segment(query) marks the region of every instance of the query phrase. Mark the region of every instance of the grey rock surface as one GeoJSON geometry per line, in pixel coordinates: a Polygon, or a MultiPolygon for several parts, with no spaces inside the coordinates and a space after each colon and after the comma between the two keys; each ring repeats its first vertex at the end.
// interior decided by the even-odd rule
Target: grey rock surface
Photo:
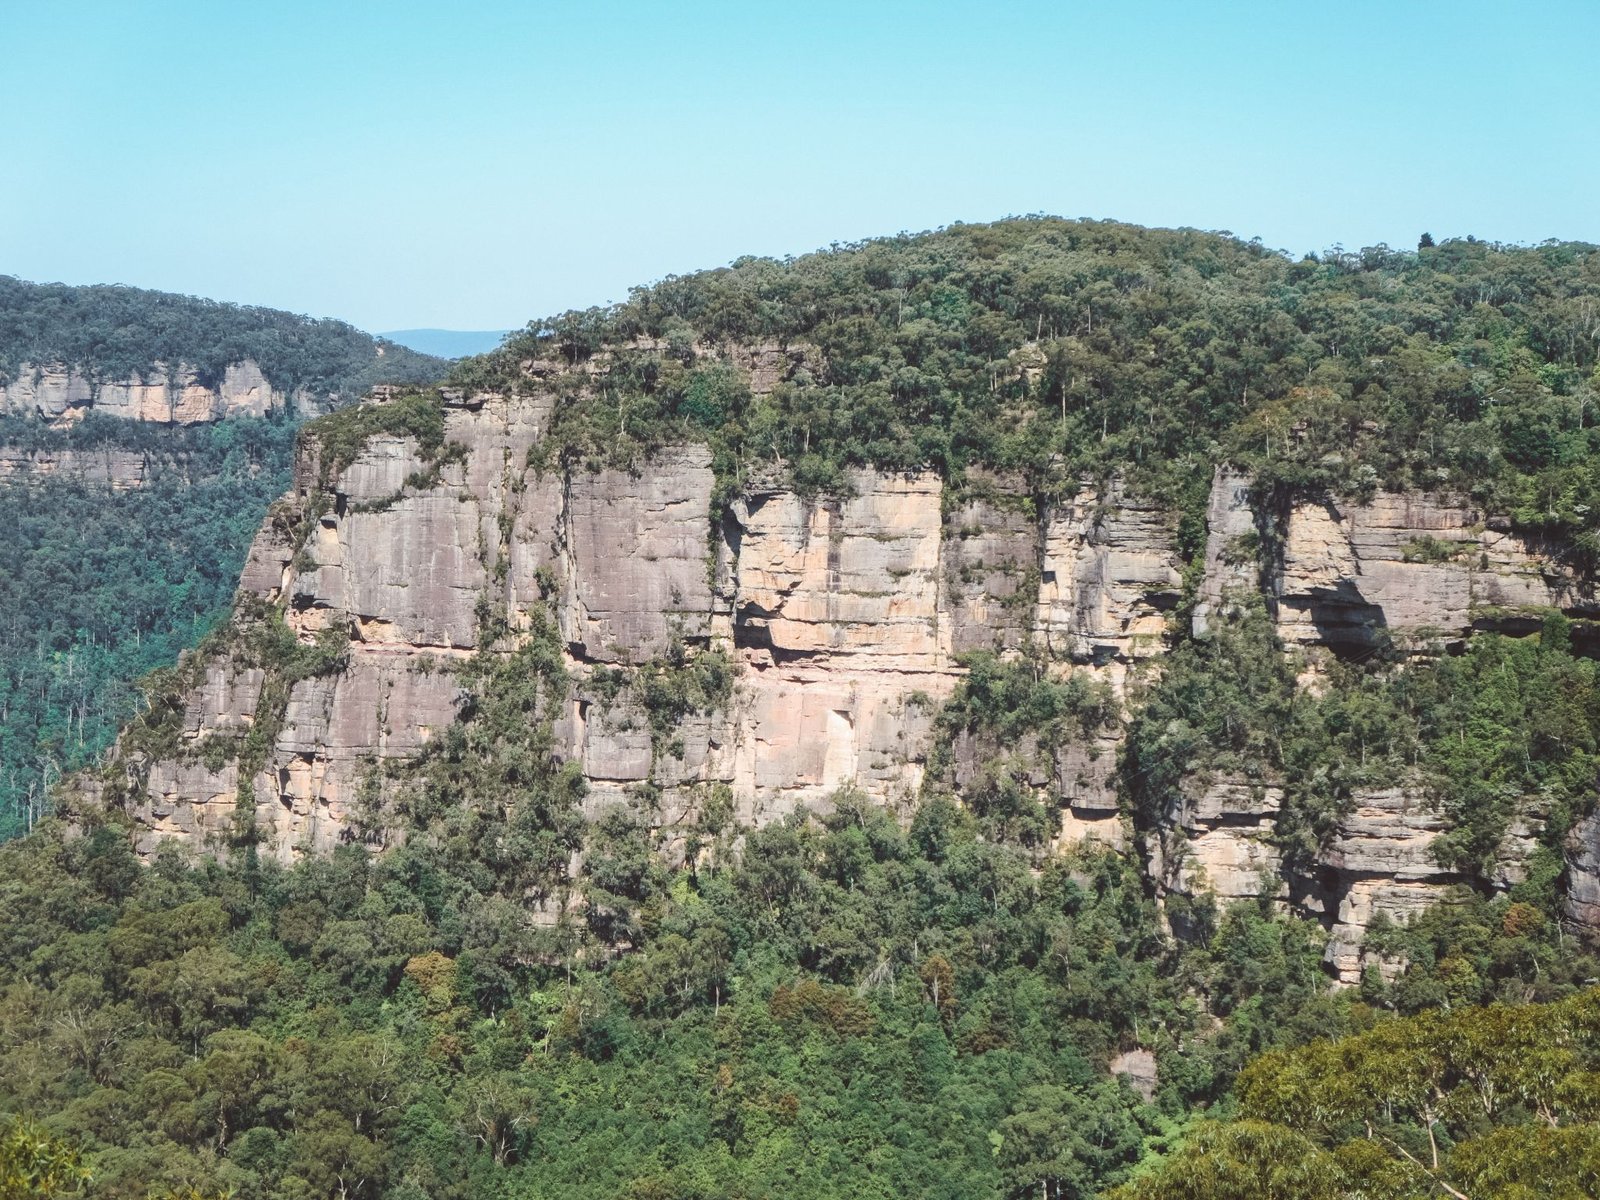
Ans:
{"type": "MultiPolygon", "coordinates": [[[[242,590],[285,607],[285,620],[304,644],[332,636],[347,652],[341,669],[293,684],[266,766],[250,781],[269,852],[282,861],[369,835],[397,786],[383,765],[407,761],[456,716],[462,693],[456,669],[482,654],[501,654],[535,620],[555,622],[573,684],[552,715],[555,750],[589,781],[588,815],[632,805],[659,827],[666,853],[682,852],[687,827],[717,788],[732,794],[735,820],[754,827],[799,809],[825,811],[843,787],[907,814],[925,782],[941,706],[962,682],[964,653],[1038,648],[1053,675],[1077,673],[1108,686],[1116,707],[1158,674],[1184,584],[1174,514],[1129,492],[1121,480],[1081,488],[1037,516],[1019,481],[985,476],[951,499],[937,474],[852,471],[845,494],[816,497],[753,478],[725,511],[713,511],[717,480],[703,446],[670,447],[634,469],[550,464],[536,453],[559,395],[549,378],[532,371],[528,397],[453,396],[445,437],[461,449],[429,464],[409,438],[375,437],[351,465],[331,478],[327,510],[310,511],[321,474],[314,445],[297,464],[296,493],[263,524],[241,579],[242,590]],[[599,687],[600,673],[716,650],[735,664],[732,696],[659,736],[633,686],[599,687]],[[311,530],[302,550],[289,531],[311,530]]],[[[1203,635],[1234,596],[1257,591],[1296,662],[1369,648],[1382,631],[1463,637],[1470,628],[1555,606],[1579,615],[1594,611],[1586,586],[1467,506],[1434,496],[1378,493],[1368,502],[1305,501],[1276,514],[1255,512],[1249,479],[1222,468],[1212,478],[1204,568],[1195,593],[1194,630],[1203,635]]],[[[950,746],[957,789],[996,759],[1060,811],[1057,850],[1091,840],[1142,855],[1162,888],[1231,902],[1264,896],[1324,921],[1331,967],[1347,982],[1360,975],[1364,930],[1378,912],[1398,921],[1451,894],[1458,881],[1432,854],[1449,821],[1410,780],[1358,793],[1337,833],[1311,864],[1287,865],[1276,834],[1285,782],[1238,775],[1193,782],[1155,830],[1133,831],[1117,789],[1122,727],[1117,721],[1053,746],[950,746]]],[[[214,847],[230,825],[241,786],[236,760],[212,771],[191,754],[147,765],[136,812],[141,853],[170,837],[214,847]]],[[[208,663],[186,705],[185,741],[238,737],[254,723],[267,688],[259,672],[208,663]]],[[[1569,849],[1572,919],[1600,925],[1600,839],[1591,820],[1575,831],[1569,849]]],[[[772,345],[748,352],[738,365],[764,388],[807,368],[811,351],[772,345]]],[[[1543,820],[1533,808],[1519,814],[1491,887],[1512,885],[1543,820]]]]}

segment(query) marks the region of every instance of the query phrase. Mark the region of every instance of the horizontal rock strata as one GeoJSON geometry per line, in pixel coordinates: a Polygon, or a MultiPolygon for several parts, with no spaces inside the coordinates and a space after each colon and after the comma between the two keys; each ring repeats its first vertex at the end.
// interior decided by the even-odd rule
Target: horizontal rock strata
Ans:
{"type": "MultiPolygon", "coordinates": [[[[277,604],[302,643],[338,642],[345,666],[280,692],[264,766],[249,774],[214,748],[250,729],[267,692],[259,675],[211,663],[188,698],[184,752],[141,768],[134,812],[144,853],[169,837],[221,845],[242,795],[252,796],[264,852],[282,861],[349,840],[368,840],[396,786],[383,764],[408,759],[456,715],[464,695],[455,668],[547,613],[557,629],[573,686],[551,717],[557,751],[588,780],[587,815],[634,805],[674,843],[716,790],[726,790],[739,823],[759,826],[800,808],[823,809],[847,786],[902,812],[923,787],[942,706],[963,679],[965,653],[1041,648],[1055,673],[1086,672],[1122,703],[1131,673],[1158,672],[1172,613],[1185,595],[1176,516],[1111,480],[1049,504],[1006,477],[974,475],[954,497],[937,474],[854,471],[840,496],[809,496],[758,481],[720,510],[709,450],[671,446],[636,468],[532,467],[555,393],[529,397],[457,396],[445,416],[449,453],[430,463],[408,437],[375,436],[348,467],[325,479],[313,444],[302,451],[294,495],[270,513],[247,558],[241,590],[277,604]],[[734,663],[732,695],[659,736],[629,673],[646,665],[716,651],[734,663]]],[[[1253,598],[1267,606],[1287,647],[1309,653],[1361,653],[1392,634],[1462,638],[1473,628],[1555,608],[1588,614],[1594,598],[1530,544],[1448,498],[1380,493],[1364,503],[1315,499],[1264,512],[1248,478],[1220,469],[1212,482],[1204,572],[1195,590],[1194,631],[1204,637],[1230,604],[1253,598]]],[[[1161,889],[1231,902],[1265,895],[1321,919],[1330,931],[1329,964],[1345,980],[1360,975],[1364,929],[1378,912],[1398,920],[1446,896],[1458,881],[1434,861],[1431,845],[1446,826],[1417,788],[1363,792],[1315,863],[1287,867],[1275,833],[1285,791],[1280,781],[1223,778],[1176,799],[1165,828],[1133,834],[1115,785],[1120,734],[1116,721],[1051,745],[990,746],[959,738],[947,756],[956,789],[996,762],[1059,811],[1058,848],[1090,841],[1145,854],[1161,889]]],[[[1600,838],[1587,826],[1574,836],[1571,911],[1586,922],[1600,914],[1600,838]]],[[[770,346],[742,365],[769,388],[806,359],[770,346]]],[[[1529,815],[1508,848],[1504,887],[1539,820],[1529,815]]]]}
{"type": "Polygon", "coordinates": [[[63,364],[22,364],[11,381],[0,388],[0,412],[40,417],[51,420],[72,419],[89,411],[124,419],[183,425],[209,422],[232,416],[263,416],[290,403],[302,403],[308,398],[299,394],[290,396],[273,389],[255,362],[247,360],[227,365],[220,379],[204,381],[196,369],[184,363],[174,368],[158,364],[142,378],[101,381],[89,377],[63,364]]]}
{"type": "Polygon", "coordinates": [[[149,473],[149,463],[143,453],[112,447],[90,449],[28,450],[18,446],[0,445],[0,482],[14,481],[21,482],[54,478],[75,480],[90,484],[105,485],[118,492],[143,487],[149,473]]]}

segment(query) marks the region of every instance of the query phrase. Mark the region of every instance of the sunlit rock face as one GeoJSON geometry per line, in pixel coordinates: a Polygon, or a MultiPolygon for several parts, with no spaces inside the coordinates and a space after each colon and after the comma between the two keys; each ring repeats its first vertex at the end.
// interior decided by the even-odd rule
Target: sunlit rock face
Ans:
{"type": "MultiPolygon", "coordinates": [[[[659,789],[652,820],[692,821],[710,787],[729,789],[738,821],[760,825],[801,807],[822,808],[845,786],[892,806],[912,805],[923,783],[939,708],[965,675],[959,656],[974,649],[1013,653],[1023,642],[1057,640],[1071,649],[1058,667],[1118,680],[1131,663],[1155,653],[1178,579],[1170,516],[1126,496],[1115,481],[1104,493],[1088,488],[1043,516],[1016,482],[992,478],[949,505],[938,475],[853,471],[845,496],[803,496],[780,484],[753,485],[716,513],[710,454],[701,446],[668,447],[639,470],[537,469],[527,465],[549,416],[548,403],[483,396],[447,410],[446,440],[461,449],[433,466],[409,437],[374,436],[346,468],[324,479],[315,443],[302,448],[292,497],[268,516],[248,555],[241,590],[284,608],[286,622],[303,644],[337,636],[347,657],[338,672],[292,683],[265,767],[249,781],[266,851],[281,860],[359,837],[357,802],[385,804],[394,785],[380,764],[411,755],[456,712],[459,665],[481,652],[484,621],[516,631],[544,607],[557,627],[574,687],[553,722],[558,752],[583,768],[591,813],[634,802],[642,783],[659,789]],[[736,684],[721,710],[691,716],[665,754],[631,692],[601,696],[587,681],[598,671],[626,669],[666,657],[676,645],[691,654],[719,648],[736,664],[736,684]]],[[[1126,844],[1114,786],[1116,731],[1064,746],[1037,770],[1036,788],[1062,811],[1057,841],[1126,844]]],[[[145,849],[168,836],[204,838],[227,826],[240,780],[176,774],[176,765],[153,767],[145,849]]],[[[204,736],[238,728],[245,712],[208,681],[191,706],[204,736]]]]}
{"type": "Polygon", "coordinates": [[[1565,908],[1572,919],[1589,929],[1600,929],[1600,812],[1596,812],[1578,822],[1569,836],[1567,849],[1568,881],[1565,908]]]}
{"type": "Polygon", "coordinates": [[[1593,615],[1598,609],[1593,589],[1536,544],[1501,529],[1483,512],[1433,495],[1379,492],[1366,504],[1329,500],[1295,504],[1286,517],[1282,555],[1272,584],[1280,634],[1288,645],[1324,646],[1342,653],[1361,653],[1391,635],[1460,640],[1473,628],[1516,624],[1519,610],[1561,608],[1575,615],[1593,615]]]}
{"type": "MultiPolygon", "coordinates": [[[[139,766],[133,805],[142,853],[171,838],[222,851],[242,795],[250,798],[263,852],[283,862],[351,840],[381,846],[404,836],[390,817],[403,764],[457,717],[465,694],[459,668],[542,619],[553,623],[572,684],[548,716],[557,755],[577,765],[588,785],[587,816],[628,805],[660,830],[663,847],[680,847],[712,794],[729,796],[736,821],[758,827],[799,809],[825,810],[844,787],[906,815],[929,783],[961,793],[996,760],[1059,815],[1047,853],[1092,841],[1138,856],[1159,895],[1213,896],[1220,904],[1265,897],[1327,926],[1329,970],[1351,982],[1366,963],[1361,941],[1376,913],[1398,921],[1449,895],[1460,880],[1437,863],[1431,845],[1448,824],[1424,788],[1405,782],[1355,795],[1337,833],[1308,859],[1286,858],[1278,828],[1288,781],[1245,775],[1190,781],[1153,828],[1134,829],[1118,773],[1123,721],[1074,732],[1056,744],[991,745],[978,735],[941,733],[937,715],[964,678],[969,652],[1028,653],[1059,678],[1077,671],[1106,686],[1121,717],[1163,669],[1175,611],[1192,612],[1193,633],[1207,638],[1231,607],[1261,605],[1315,687],[1317,656],[1361,654],[1385,638],[1419,646],[1464,638],[1473,628],[1518,628],[1552,606],[1582,616],[1595,607],[1583,584],[1486,516],[1445,497],[1379,492],[1365,502],[1259,497],[1247,476],[1219,468],[1207,503],[1204,561],[1188,579],[1177,542],[1178,516],[1113,479],[1036,498],[1017,479],[976,474],[954,495],[936,473],[854,470],[839,495],[807,495],[757,476],[723,503],[709,450],[671,445],[632,469],[534,465],[556,400],[537,389],[531,397],[457,397],[445,414],[449,455],[431,463],[409,437],[375,436],[342,471],[323,472],[315,442],[301,447],[294,492],[269,515],[248,555],[240,590],[282,609],[298,641],[341,646],[338,669],[274,689],[256,673],[213,662],[195,676],[180,753],[139,766]],[[725,653],[735,670],[731,695],[659,738],[635,690],[601,685],[613,673],[708,652],[725,653]],[[273,696],[264,764],[251,770],[214,748],[252,726],[273,696]]],[[[1600,839],[1587,824],[1572,835],[1570,913],[1587,924],[1600,920],[1600,839]]],[[[1491,887],[1514,883],[1540,820],[1520,815],[1491,887]]],[[[802,360],[772,347],[743,364],[769,388],[802,360]]]]}
{"type": "MultiPolygon", "coordinates": [[[[230,364],[219,379],[204,383],[192,368],[182,365],[171,372],[159,364],[140,379],[95,382],[62,365],[22,364],[11,382],[0,387],[0,414],[40,418],[59,426],[79,421],[91,412],[120,419],[169,425],[203,424],[237,416],[260,417],[289,405],[312,408],[304,392],[291,396],[274,390],[253,361],[230,364]]],[[[17,445],[0,445],[0,482],[63,478],[125,491],[145,486],[153,466],[147,453],[109,445],[86,448],[32,449],[17,445]]]]}
{"type": "Polygon", "coordinates": [[[1088,487],[1048,517],[1043,528],[1040,593],[1035,629],[1046,645],[1063,657],[1092,664],[1123,663],[1160,653],[1164,647],[1168,613],[1180,600],[1181,573],[1175,538],[1176,515],[1127,494],[1120,482],[1114,481],[1103,493],[1088,487]]]}
{"type": "Polygon", "coordinates": [[[12,381],[0,389],[0,412],[57,420],[78,418],[89,412],[125,419],[177,425],[199,424],[236,416],[264,416],[274,410],[304,402],[308,397],[275,390],[254,361],[246,360],[226,365],[220,378],[207,380],[188,364],[157,364],[141,378],[97,381],[63,364],[21,364],[12,381]]]}

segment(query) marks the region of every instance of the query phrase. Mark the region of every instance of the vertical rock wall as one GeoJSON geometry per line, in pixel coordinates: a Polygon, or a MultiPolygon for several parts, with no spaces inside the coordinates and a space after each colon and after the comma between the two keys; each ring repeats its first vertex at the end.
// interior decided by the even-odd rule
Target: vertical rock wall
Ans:
{"type": "MultiPolygon", "coordinates": [[[[888,805],[909,805],[922,784],[936,713],[965,673],[958,656],[973,649],[1012,650],[1029,637],[1059,640],[1089,670],[1108,676],[1154,650],[1178,583],[1171,517],[1121,494],[1088,492],[1039,521],[1031,498],[993,479],[948,509],[939,476],[854,471],[844,497],[804,497],[780,486],[752,490],[713,521],[711,457],[703,447],[670,448],[641,470],[533,470],[527,466],[549,408],[492,399],[447,410],[446,442],[460,448],[430,464],[409,438],[375,436],[319,499],[317,447],[301,455],[294,499],[269,515],[248,556],[241,588],[269,603],[284,602],[286,623],[303,643],[338,638],[345,666],[290,685],[266,765],[249,781],[268,852],[283,861],[361,834],[355,810],[390,787],[379,765],[415,754],[426,737],[453,718],[460,691],[453,666],[480,652],[483,620],[526,625],[536,604],[554,611],[575,688],[554,729],[563,754],[580,764],[590,784],[589,810],[636,802],[639,785],[653,785],[656,822],[691,820],[709,787],[729,788],[738,820],[756,825],[829,800],[849,785],[888,805]],[[596,672],[661,661],[677,645],[692,653],[719,647],[736,662],[736,684],[724,710],[692,717],[665,752],[629,690],[603,698],[588,681],[596,672]],[[298,512],[308,529],[299,545],[291,533],[298,512]]],[[[202,840],[227,829],[239,784],[237,763],[197,776],[192,755],[149,767],[141,849],[172,835],[202,840]]],[[[1110,730],[1096,744],[1070,747],[1038,783],[1063,804],[1063,834],[1122,842],[1114,788],[1115,738],[1110,730]]],[[[196,701],[195,743],[239,728],[245,705],[196,701]]]]}
{"type": "Polygon", "coordinates": [[[182,363],[175,368],[159,364],[143,378],[96,381],[62,364],[22,364],[12,382],[0,388],[0,412],[55,419],[75,417],[90,410],[110,416],[166,424],[197,424],[234,416],[263,416],[275,409],[307,400],[303,395],[289,396],[273,389],[255,362],[247,360],[227,365],[221,379],[211,383],[202,382],[196,369],[182,363]]]}
{"type": "Polygon", "coordinates": [[[941,603],[941,482],[932,474],[901,477],[855,471],[848,499],[810,500],[780,489],[754,494],[734,506],[737,547],[734,572],[734,641],[743,671],[732,736],[731,782],[742,819],[760,823],[803,805],[821,803],[838,788],[850,783],[885,801],[906,801],[916,795],[932,712],[954,686],[957,673],[950,651],[950,620],[941,603]]]}
{"type": "Polygon", "coordinates": [[[1289,646],[1322,646],[1341,653],[1359,653],[1394,635],[1462,639],[1474,626],[1490,627],[1522,610],[1560,608],[1580,617],[1600,613],[1593,587],[1536,544],[1502,529],[1486,514],[1444,497],[1379,492],[1366,504],[1326,499],[1299,503],[1289,511],[1282,534],[1282,554],[1273,585],[1280,634],[1289,646]]]}
{"type": "MultiPolygon", "coordinates": [[[[751,488],[725,511],[713,512],[714,475],[704,447],[672,447],[638,470],[530,469],[550,402],[482,398],[447,410],[447,455],[428,463],[408,438],[375,437],[319,501],[315,446],[299,463],[296,496],[268,517],[245,565],[242,590],[285,607],[287,623],[304,644],[333,637],[345,654],[340,670],[296,681],[278,701],[266,763],[253,775],[200,749],[250,727],[269,700],[259,673],[208,664],[190,699],[183,752],[142,766],[135,809],[143,852],[172,837],[203,843],[227,834],[239,793],[250,792],[268,853],[284,861],[367,833],[393,791],[383,763],[410,758],[455,715],[463,693],[455,669],[486,647],[484,630],[526,627],[539,605],[553,613],[574,683],[554,726],[558,748],[589,780],[588,815],[631,804],[668,832],[692,822],[713,790],[726,789],[739,822],[758,826],[852,786],[892,808],[911,804],[923,783],[940,708],[964,676],[963,653],[1041,646],[1058,672],[1085,671],[1122,700],[1131,672],[1159,672],[1170,619],[1184,588],[1174,514],[1133,496],[1117,481],[1044,506],[1013,481],[982,476],[952,499],[937,475],[854,471],[844,496],[809,497],[777,485],[751,488]],[[735,663],[735,687],[717,711],[691,715],[664,745],[631,687],[600,686],[604,674],[718,649],[735,663]]],[[[1433,497],[1378,493],[1369,503],[1306,501],[1262,515],[1245,477],[1219,470],[1210,496],[1205,571],[1195,594],[1194,631],[1203,637],[1234,597],[1260,596],[1292,652],[1362,654],[1381,636],[1463,638],[1471,629],[1551,606],[1586,615],[1595,605],[1585,585],[1469,507],[1433,497]]],[[[1120,733],[1113,724],[1054,748],[955,746],[957,787],[996,752],[1061,811],[1060,844],[1090,839],[1143,852],[1160,887],[1230,901],[1264,894],[1321,918],[1331,931],[1329,962],[1347,980],[1360,972],[1362,933],[1376,912],[1403,919],[1460,882],[1435,863],[1429,845],[1445,827],[1419,790],[1405,785],[1361,795],[1317,863],[1289,870],[1276,840],[1282,781],[1222,778],[1174,799],[1166,825],[1130,843],[1114,780],[1120,733]]],[[[1588,920],[1595,838],[1586,825],[1575,834],[1572,911],[1588,920]]],[[[1522,843],[1507,847],[1506,881],[1513,878],[1522,843]]]]}

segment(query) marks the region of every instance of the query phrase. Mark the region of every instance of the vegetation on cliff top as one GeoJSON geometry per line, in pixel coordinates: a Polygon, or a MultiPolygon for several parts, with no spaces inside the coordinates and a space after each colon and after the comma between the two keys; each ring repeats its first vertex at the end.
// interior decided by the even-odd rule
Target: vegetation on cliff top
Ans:
{"type": "Polygon", "coordinates": [[[189,364],[206,384],[219,383],[228,364],[254,360],[273,386],[288,395],[303,387],[319,400],[353,401],[375,383],[426,384],[438,378],[445,361],[373,337],[341,321],[311,318],[260,306],[246,306],[117,285],[81,286],[30,283],[0,274],[0,384],[12,382],[24,365],[66,364],[96,382],[145,378],[157,365],[189,364]]]}
{"type": "Polygon", "coordinates": [[[325,482],[354,461],[371,438],[380,434],[415,439],[422,457],[432,460],[444,447],[444,413],[441,399],[435,391],[414,391],[382,402],[351,406],[315,419],[304,426],[304,435],[317,447],[325,482]]]}
{"type": "Polygon", "coordinates": [[[1412,251],[1337,249],[1299,261],[1226,235],[1032,217],[868,241],[783,261],[753,258],[635,290],[625,303],[536,321],[497,352],[456,366],[463,386],[527,387],[527,361],[584,369],[555,381],[562,395],[549,433],[564,455],[634,463],[671,440],[709,439],[733,479],[778,465],[803,487],[840,487],[843,467],[932,468],[954,478],[974,463],[1022,471],[1045,493],[1087,476],[1126,471],[1146,492],[1169,496],[1224,457],[1251,468],[1264,483],[1358,491],[1376,486],[1458,488],[1527,525],[1592,539],[1600,508],[1595,374],[1600,352],[1600,248],[1569,242],[1517,248],[1458,238],[1412,251]],[[742,373],[727,370],[735,346],[793,350],[798,363],[769,395],[752,396],[742,373]]]}

